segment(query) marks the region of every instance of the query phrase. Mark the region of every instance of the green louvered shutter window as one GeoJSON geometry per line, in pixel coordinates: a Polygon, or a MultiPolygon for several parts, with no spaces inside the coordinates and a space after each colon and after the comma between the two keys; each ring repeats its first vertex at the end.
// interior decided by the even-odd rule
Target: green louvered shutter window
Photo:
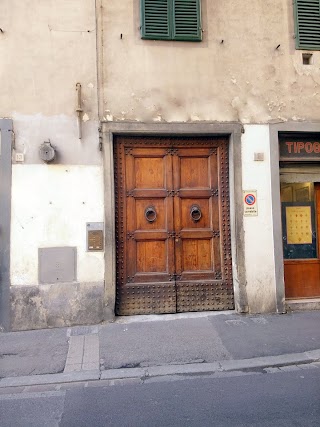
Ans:
{"type": "Polygon", "coordinates": [[[315,50],[320,50],[320,6],[319,4],[320,0],[294,0],[295,12],[296,43],[296,49],[315,50]]]}
{"type": "Polygon", "coordinates": [[[201,15],[200,6],[200,0],[141,0],[141,33],[143,39],[162,40],[198,41],[201,41],[202,35],[200,20],[201,15]]]}
{"type": "Polygon", "coordinates": [[[181,40],[200,41],[202,37],[202,33],[200,25],[200,4],[199,0],[173,0],[173,40],[181,40]]]}
{"type": "Polygon", "coordinates": [[[147,39],[154,39],[169,40],[171,39],[170,30],[170,0],[141,0],[141,9],[142,27],[141,25],[142,33],[142,38],[147,39]]]}

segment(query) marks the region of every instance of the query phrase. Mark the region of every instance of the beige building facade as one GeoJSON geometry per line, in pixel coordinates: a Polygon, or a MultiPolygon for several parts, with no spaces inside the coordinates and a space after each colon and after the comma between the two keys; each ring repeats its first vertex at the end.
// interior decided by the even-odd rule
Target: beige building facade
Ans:
{"type": "MultiPolygon", "coordinates": [[[[142,145],[150,158],[157,158],[156,143],[167,150],[176,149],[182,165],[192,144],[199,151],[191,158],[200,159],[205,139],[212,138],[214,150],[217,139],[224,138],[228,153],[228,181],[218,183],[220,215],[218,232],[222,259],[210,269],[202,260],[194,268],[209,277],[210,286],[221,285],[221,297],[211,288],[204,294],[195,278],[187,285],[194,290],[185,298],[214,299],[213,309],[233,309],[237,312],[263,313],[287,311],[284,272],[286,267],[283,250],[283,204],[297,201],[283,201],[280,194],[281,182],[294,185],[309,173],[308,181],[316,185],[320,178],[316,156],[309,162],[296,159],[289,164],[279,163],[279,137],[316,141],[320,132],[320,54],[317,48],[303,49],[297,45],[297,12],[300,1],[251,0],[240,4],[236,0],[168,2],[169,11],[192,13],[197,8],[197,30],[200,35],[198,41],[176,40],[177,22],[171,21],[174,28],[167,37],[148,37],[148,15],[154,11],[151,0],[80,0],[59,1],[52,2],[4,0],[0,25],[1,81],[0,125],[2,142],[0,172],[2,179],[0,208],[8,214],[3,226],[8,232],[0,247],[1,272],[0,317],[3,328],[17,330],[95,323],[112,320],[121,310],[122,289],[129,289],[126,295],[126,314],[162,312],[155,299],[146,294],[154,289],[162,291],[167,279],[156,278],[145,288],[148,267],[141,254],[148,246],[136,237],[134,272],[143,278],[124,278],[131,267],[124,240],[131,231],[137,236],[139,226],[131,230],[125,192],[130,193],[129,173],[130,157],[123,157],[126,168],[121,163],[116,144],[123,140],[124,150],[133,147],[135,160],[141,155],[142,145]],[[245,198],[249,193],[255,196],[255,215],[247,216],[245,198]],[[223,191],[227,191],[228,216],[223,213],[223,191]],[[46,147],[54,152],[54,160],[43,160],[46,147]],[[232,281],[225,279],[223,267],[230,265],[232,281]],[[233,297],[231,306],[224,302],[231,286],[233,297]]],[[[155,227],[146,215],[148,206],[156,206],[154,194],[141,211],[146,217],[146,226],[155,227]]],[[[313,295],[294,299],[316,306],[318,294],[316,288],[313,295]]],[[[184,260],[186,272],[196,257],[190,248],[184,260]]],[[[208,215],[213,215],[214,187],[210,188],[208,215]]],[[[179,277],[186,273],[183,269],[172,273],[174,283],[179,287],[179,277]]],[[[206,227],[196,219],[190,224],[199,230],[206,227]]],[[[190,310],[205,310],[207,306],[196,303],[190,310]]],[[[133,196],[137,207],[146,195],[133,196]]],[[[136,174],[142,168],[143,160],[136,160],[136,174]]],[[[166,252],[170,237],[160,240],[166,252]]],[[[195,188],[202,191],[204,185],[200,179],[195,188]]],[[[149,168],[149,176],[156,172],[149,168]]]]}

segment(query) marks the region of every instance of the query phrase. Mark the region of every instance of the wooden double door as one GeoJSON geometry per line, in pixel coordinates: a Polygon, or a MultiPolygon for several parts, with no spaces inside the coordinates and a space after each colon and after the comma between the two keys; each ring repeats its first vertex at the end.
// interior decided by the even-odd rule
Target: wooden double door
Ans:
{"type": "Polygon", "coordinates": [[[116,198],[117,287],[116,302],[116,313],[122,315],[234,309],[232,274],[229,204],[228,159],[228,140],[224,138],[170,138],[118,137],[114,143],[116,198]]]}

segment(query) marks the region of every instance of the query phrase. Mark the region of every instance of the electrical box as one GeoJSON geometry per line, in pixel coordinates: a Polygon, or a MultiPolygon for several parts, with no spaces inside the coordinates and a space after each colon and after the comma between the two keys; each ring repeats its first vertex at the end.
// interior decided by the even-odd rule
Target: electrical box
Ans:
{"type": "Polygon", "coordinates": [[[51,247],[47,248],[38,248],[39,278],[39,283],[43,284],[54,283],[72,282],[76,281],[76,274],[77,270],[76,266],[77,252],[77,247],[51,247]]]}

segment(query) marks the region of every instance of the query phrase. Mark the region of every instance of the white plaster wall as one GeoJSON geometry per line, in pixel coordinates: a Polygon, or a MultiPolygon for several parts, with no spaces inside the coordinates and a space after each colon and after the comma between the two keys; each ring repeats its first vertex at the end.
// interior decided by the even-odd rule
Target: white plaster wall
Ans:
{"type": "Polygon", "coordinates": [[[38,285],[38,247],[73,246],[77,247],[77,282],[91,282],[104,281],[104,253],[96,252],[86,252],[86,222],[104,222],[103,191],[103,170],[100,166],[36,165],[14,165],[12,173],[12,188],[14,196],[12,200],[11,255],[11,285],[38,285]]]}
{"type": "Polygon", "coordinates": [[[11,263],[11,285],[38,285],[38,247],[77,246],[77,281],[82,282],[104,281],[104,253],[86,253],[86,222],[104,222],[104,206],[102,157],[99,148],[99,135],[97,65],[95,0],[26,0],[2,0],[1,4],[0,63],[1,98],[0,116],[12,118],[14,132],[12,184],[11,263]],[[56,151],[54,164],[46,165],[39,159],[39,146],[49,138],[56,151]],[[82,86],[82,140],[78,139],[77,118],[77,98],[76,85],[78,81],[82,86]],[[24,153],[23,163],[16,163],[16,153],[24,153]]]}
{"type": "Polygon", "coordinates": [[[244,217],[245,249],[245,259],[247,283],[246,285],[249,308],[251,312],[262,312],[275,311],[276,297],[275,269],[274,260],[274,252],[272,232],[273,226],[271,199],[271,181],[269,147],[269,125],[246,125],[244,134],[242,138],[242,174],[243,190],[257,190],[258,210],[258,216],[254,217],[244,217]],[[254,161],[254,152],[264,153],[264,161],[254,161]]]}

